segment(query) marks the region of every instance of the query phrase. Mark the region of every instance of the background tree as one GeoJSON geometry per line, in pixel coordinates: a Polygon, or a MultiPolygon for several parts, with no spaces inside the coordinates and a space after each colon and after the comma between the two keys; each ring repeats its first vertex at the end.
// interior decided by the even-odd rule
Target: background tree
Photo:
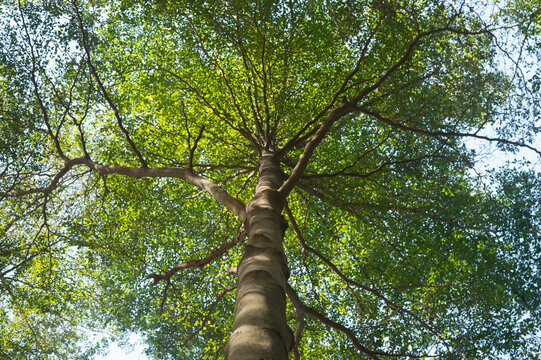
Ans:
{"type": "Polygon", "coordinates": [[[7,359],[90,357],[100,348],[99,337],[89,336],[91,329],[106,328],[118,335],[141,332],[154,358],[284,359],[288,358],[401,358],[490,359],[507,354],[517,358],[534,358],[540,353],[539,330],[540,179],[532,168],[517,165],[478,174],[479,154],[465,146],[473,140],[511,151],[526,149],[539,161],[540,151],[532,144],[539,130],[537,114],[539,77],[521,73],[519,65],[531,60],[538,50],[539,4],[518,1],[504,6],[434,1],[275,1],[193,2],[81,1],[63,2],[2,1],[0,71],[2,101],[0,149],[1,270],[0,356],[7,359]]]}

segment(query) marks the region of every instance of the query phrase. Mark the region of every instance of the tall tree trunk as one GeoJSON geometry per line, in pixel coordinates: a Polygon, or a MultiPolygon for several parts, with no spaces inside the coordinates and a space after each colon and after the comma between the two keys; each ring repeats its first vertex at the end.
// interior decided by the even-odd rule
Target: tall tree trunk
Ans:
{"type": "Polygon", "coordinates": [[[248,202],[245,226],[248,236],[248,240],[243,257],[238,267],[238,284],[233,331],[226,350],[226,360],[286,360],[294,338],[286,323],[286,307],[285,286],[288,276],[288,269],[283,247],[283,240],[286,224],[281,215],[284,204],[284,200],[277,190],[282,185],[282,177],[279,165],[271,153],[262,155],[259,172],[259,179],[254,197],[248,202]]]}

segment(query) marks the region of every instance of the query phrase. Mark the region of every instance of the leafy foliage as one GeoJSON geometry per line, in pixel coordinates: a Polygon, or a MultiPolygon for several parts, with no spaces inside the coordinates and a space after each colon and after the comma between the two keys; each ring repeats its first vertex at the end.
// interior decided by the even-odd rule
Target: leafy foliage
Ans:
{"type": "Polygon", "coordinates": [[[472,140],[497,144],[503,150],[528,150],[540,161],[534,141],[539,132],[539,74],[529,77],[520,70],[539,54],[539,3],[520,1],[490,5],[436,1],[153,1],[74,1],[70,3],[50,1],[0,2],[0,168],[0,358],[87,358],[99,353],[101,336],[89,336],[91,329],[106,330],[120,337],[133,331],[144,335],[149,356],[160,359],[221,358],[233,324],[236,278],[230,274],[243,255],[243,205],[255,197],[260,160],[270,152],[278,158],[288,190],[284,215],[289,225],[283,241],[290,271],[287,318],[296,335],[294,358],[425,358],[458,359],[537,358],[540,353],[540,179],[533,166],[508,166],[479,175],[479,155],[468,147],[472,140]],[[506,41],[504,31],[521,37],[521,43],[506,41]],[[502,68],[512,62],[513,72],[502,68]]]}

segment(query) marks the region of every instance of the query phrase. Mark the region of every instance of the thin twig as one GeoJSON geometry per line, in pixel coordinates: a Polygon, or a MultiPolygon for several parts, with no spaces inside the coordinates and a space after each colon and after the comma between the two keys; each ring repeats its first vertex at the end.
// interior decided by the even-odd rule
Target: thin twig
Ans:
{"type": "Polygon", "coordinates": [[[90,46],[88,37],[88,33],[84,28],[80,12],[75,0],[73,0],[72,3],[75,11],[82,37],[82,44],[85,51],[88,65],[101,91],[102,95],[113,111],[119,128],[123,134],[131,149],[137,157],[142,167],[148,167],[148,165],[141,153],[131,138],[124,125],[118,109],[108,93],[92,62],[90,54],[90,46]]]}
{"type": "Polygon", "coordinates": [[[225,295],[230,292],[236,289],[238,285],[234,285],[234,286],[224,289],[220,294],[219,293],[216,299],[210,306],[205,317],[201,322],[201,325],[193,332],[186,338],[182,345],[180,345],[180,348],[184,348],[198,333],[200,333],[209,319],[216,307],[225,295]]]}
{"type": "Polygon", "coordinates": [[[303,247],[321,260],[326,264],[345,282],[349,285],[357,287],[366,291],[372,294],[383,301],[388,306],[392,309],[400,313],[403,313],[408,315],[414,319],[425,328],[440,339],[445,344],[447,344],[446,340],[431,326],[417,315],[411,311],[404,308],[396,304],[383,295],[381,292],[362,284],[347,277],[337,266],[315,249],[307,245],[302,234],[291,211],[286,201],[285,209],[289,219],[299,241],[303,247]]]}

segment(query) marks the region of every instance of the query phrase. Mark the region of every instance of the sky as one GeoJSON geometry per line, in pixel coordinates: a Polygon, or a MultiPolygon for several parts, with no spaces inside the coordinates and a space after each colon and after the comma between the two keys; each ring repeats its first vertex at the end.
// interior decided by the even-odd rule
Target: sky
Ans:
{"type": "Polygon", "coordinates": [[[119,343],[112,341],[108,349],[108,353],[104,355],[97,356],[95,360],[149,360],[149,359],[144,353],[144,348],[141,336],[135,334],[131,334],[128,341],[129,345],[129,348],[124,348],[120,347],[119,343]]]}

